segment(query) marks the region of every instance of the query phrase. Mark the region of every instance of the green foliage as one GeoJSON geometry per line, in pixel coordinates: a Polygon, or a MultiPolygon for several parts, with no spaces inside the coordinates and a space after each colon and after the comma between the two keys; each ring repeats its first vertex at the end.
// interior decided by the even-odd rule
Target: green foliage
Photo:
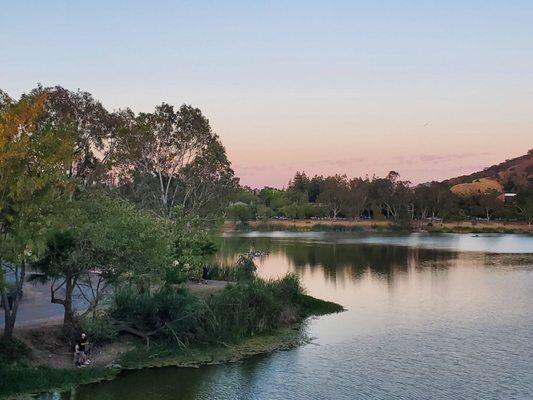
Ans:
{"type": "Polygon", "coordinates": [[[64,227],[56,230],[48,236],[46,253],[35,266],[51,278],[57,278],[81,274],[91,270],[100,270],[108,282],[123,278],[141,285],[145,285],[164,276],[164,268],[172,262],[172,235],[170,223],[138,209],[124,200],[95,193],[83,195],[73,202],[73,213],[65,215],[64,227]]]}
{"type": "Polygon", "coordinates": [[[254,278],[255,268],[250,268],[245,265],[239,264],[235,266],[230,266],[210,265],[207,269],[207,279],[227,281],[231,282],[244,281],[250,280],[254,278]]]}
{"type": "MultiPolygon", "coordinates": [[[[487,219],[522,220],[533,222],[533,206],[528,202],[532,202],[531,188],[512,186],[518,193],[515,202],[504,205],[501,193],[496,192],[478,193],[462,197],[452,192],[450,186],[444,182],[432,182],[414,186],[408,181],[401,180],[398,172],[392,171],[384,177],[360,178],[350,179],[345,175],[307,177],[306,172],[297,172],[290,181],[286,190],[277,189],[266,187],[258,191],[247,188],[240,188],[242,198],[247,197],[241,192],[248,192],[248,197],[257,199],[253,208],[256,212],[256,217],[264,223],[266,219],[274,217],[285,217],[291,219],[351,218],[356,219],[361,218],[379,220],[389,220],[395,230],[411,230],[411,221],[453,220],[458,221],[474,217],[487,219]]],[[[507,181],[506,188],[512,188],[507,181]]],[[[268,225],[261,225],[264,230],[268,225]]]]}
{"type": "Polygon", "coordinates": [[[519,214],[522,218],[530,224],[533,222],[533,188],[522,192],[518,194],[516,202],[519,214]]]}
{"type": "Polygon", "coordinates": [[[295,322],[300,316],[298,308],[298,298],[303,294],[303,290],[297,278],[291,274],[277,281],[266,281],[259,279],[243,284],[228,285],[223,291],[208,298],[207,303],[214,317],[214,323],[208,331],[211,338],[217,341],[237,340],[246,336],[264,333],[288,323],[295,322]]]}
{"type": "Polygon", "coordinates": [[[72,369],[58,369],[44,366],[34,367],[6,368],[0,363],[0,393],[0,397],[5,396],[13,396],[19,393],[37,393],[52,389],[66,389],[72,386],[79,384],[87,383],[111,377],[116,374],[116,370],[96,368],[72,369]]]}
{"type": "Polygon", "coordinates": [[[24,343],[17,339],[13,338],[9,339],[4,337],[0,337],[0,365],[7,365],[27,360],[25,359],[30,355],[30,350],[24,343]]]}
{"type": "Polygon", "coordinates": [[[33,97],[23,98],[17,102],[7,101],[0,110],[0,234],[2,238],[0,242],[0,293],[5,303],[7,299],[6,275],[8,269],[14,275],[16,282],[14,294],[13,307],[5,309],[6,319],[4,334],[8,337],[12,336],[17,314],[18,304],[22,296],[27,264],[39,257],[43,250],[46,237],[51,225],[58,220],[74,185],[69,173],[74,154],[72,150],[72,138],[68,133],[56,127],[42,126],[38,123],[47,97],[43,94],[33,97]]]}
{"type": "Polygon", "coordinates": [[[108,317],[104,315],[105,316],[97,316],[93,318],[88,317],[83,319],[80,324],[80,330],[88,335],[92,342],[98,343],[102,343],[109,342],[116,338],[118,334],[118,332],[114,324],[110,321],[108,317]]]}
{"type": "Polygon", "coordinates": [[[177,285],[185,283],[189,280],[190,276],[186,271],[175,266],[166,267],[164,281],[165,285],[177,285]]]}
{"type": "Polygon", "coordinates": [[[189,224],[189,222],[186,218],[182,218],[173,224],[172,231],[174,267],[186,274],[190,278],[201,278],[203,270],[211,256],[217,251],[217,247],[210,232],[204,230],[189,224]]]}
{"type": "Polygon", "coordinates": [[[163,216],[169,216],[176,206],[181,206],[189,214],[198,216],[207,221],[216,220],[218,215],[224,210],[236,186],[236,180],[224,147],[219,138],[212,130],[208,120],[199,109],[188,105],[183,105],[178,108],[164,102],[151,113],[130,114],[127,125],[117,133],[115,164],[120,173],[121,179],[120,190],[122,194],[143,208],[147,208],[163,216]]]}
{"type": "Polygon", "coordinates": [[[252,206],[245,204],[231,204],[227,209],[227,214],[228,218],[239,221],[244,223],[247,221],[254,219],[256,215],[252,206]]]}
{"type": "Polygon", "coordinates": [[[303,295],[299,297],[299,302],[305,314],[308,315],[318,316],[323,315],[341,312],[345,310],[342,306],[336,303],[322,300],[313,297],[308,295],[303,295]]]}
{"type": "Polygon", "coordinates": [[[196,338],[200,333],[206,317],[206,308],[200,299],[192,294],[185,288],[174,288],[164,287],[152,293],[148,291],[141,292],[129,287],[123,287],[118,290],[110,310],[110,316],[114,319],[143,332],[152,332],[154,336],[177,341],[181,344],[186,344],[192,339],[196,338]]]}

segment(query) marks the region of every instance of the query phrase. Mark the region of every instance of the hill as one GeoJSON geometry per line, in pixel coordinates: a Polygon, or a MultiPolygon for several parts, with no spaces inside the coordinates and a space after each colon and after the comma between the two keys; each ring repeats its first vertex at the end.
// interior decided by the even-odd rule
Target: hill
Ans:
{"type": "Polygon", "coordinates": [[[506,191],[513,191],[533,187],[533,149],[526,154],[522,156],[507,160],[499,164],[488,167],[478,172],[449,179],[444,182],[460,191],[466,190],[467,191],[474,190],[474,186],[489,186],[496,189],[500,184],[506,191]]]}
{"type": "Polygon", "coordinates": [[[500,193],[503,192],[503,186],[498,180],[489,178],[480,178],[482,179],[477,179],[469,183],[460,183],[452,186],[450,190],[454,193],[464,195],[474,195],[478,193],[485,193],[489,191],[494,190],[500,193]]]}

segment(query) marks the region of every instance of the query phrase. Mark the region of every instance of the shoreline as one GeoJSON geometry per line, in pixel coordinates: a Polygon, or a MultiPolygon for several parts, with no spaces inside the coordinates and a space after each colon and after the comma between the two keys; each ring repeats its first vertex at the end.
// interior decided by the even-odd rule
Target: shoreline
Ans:
{"type": "Polygon", "coordinates": [[[256,220],[248,221],[244,224],[234,221],[225,221],[222,228],[222,232],[240,232],[249,230],[266,231],[274,231],[278,230],[303,232],[314,231],[362,232],[376,233],[387,232],[418,232],[441,233],[510,233],[533,234],[533,227],[524,222],[482,221],[459,221],[424,223],[417,221],[407,226],[397,225],[385,220],[334,220],[330,219],[322,220],[284,220],[270,219],[268,220],[256,220]]]}
{"type": "MultiPolygon", "coordinates": [[[[13,366],[0,366],[0,373],[3,378],[0,382],[0,399],[13,399],[32,398],[37,395],[50,392],[65,392],[81,385],[96,383],[114,379],[124,371],[151,368],[176,367],[181,368],[197,368],[202,366],[236,362],[255,356],[290,349],[310,342],[310,338],[306,335],[305,325],[310,318],[345,311],[343,307],[335,303],[322,300],[306,295],[306,312],[302,319],[292,324],[264,334],[250,336],[233,343],[207,344],[198,343],[184,349],[178,349],[174,343],[154,343],[149,349],[137,338],[124,335],[109,343],[102,345],[97,349],[101,354],[110,351],[115,354],[114,358],[105,360],[105,364],[95,358],[92,365],[86,368],[76,368],[72,363],[67,367],[54,367],[53,353],[41,355],[39,361],[33,360],[33,363],[13,366]]],[[[31,335],[34,330],[38,330],[39,326],[33,326],[24,333],[31,335]]],[[[60,326],[48,326],[48,329],[60,330],[60,326]]]]}

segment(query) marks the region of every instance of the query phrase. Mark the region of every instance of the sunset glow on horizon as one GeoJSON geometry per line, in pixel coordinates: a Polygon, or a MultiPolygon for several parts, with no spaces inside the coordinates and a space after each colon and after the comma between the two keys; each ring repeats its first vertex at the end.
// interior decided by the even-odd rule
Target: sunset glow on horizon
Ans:
{"type": "Polygon", "coordinates": [[[416,183],[440,180],[472,172],[526,153],[533,145],[533,2],[524,1],[494,2],[379,2],[275,2],[267,3],[236,1],[221,4],[213,2],[153,2],[86,2],[49,1],[4,4],[0,17],[0,87],[15,98],[38,85],[58,85],[90,92],[110,110],[129,107],[136,111],[149,111],[162,101],[178,106],[184,102],[200,108],[220,136],[242,185],[284,187],[297,170],[312,175],[385,176],[389,170],[398,171],[403,179],[416,183]]]}

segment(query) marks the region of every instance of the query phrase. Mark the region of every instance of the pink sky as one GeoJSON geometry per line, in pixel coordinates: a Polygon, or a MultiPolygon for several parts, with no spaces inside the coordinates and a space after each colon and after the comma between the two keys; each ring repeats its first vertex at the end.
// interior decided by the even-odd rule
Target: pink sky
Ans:
{"type": "Polygon", "coordinates": [[[284,187],[296,171],[307,171],[307,175],[345,173],[349,176],[384,176],[390,169],[400,172],[402,178],[417,183],[433,180],[440,180],[477,171],[483,168],[526,153],[533,145],[533,115],[526,110],[533,102],[519,93],[503,93],[496,99],[456,95],[455,100],[428,96],[425,102],[421,93],[404,100],[387,95],[370,104],[362,99],[338,98],[330,100],[337,106],[328,108],[322,105],[329,99],[295,101],[290,108],[268,104],[269,113],[264,116],[262,107],[229,107],[211,112],[211,121],[225,144],[237,175],[241,178],[241,183],[254,187],[271,186],[284,187]]]}
{"type": "Polygon", "coordinates": [[[532,0],[480,1],[309,1],[157,2],[131,1],[127,3],[95,0],[87,2],[45,1],[37,2],[5,2],[1,17],[0,87],[15,97],[41,83],[89,91],[109,109],[129,107],[136,111],[150,111],[163,101],[178,106],[185,103],[200,107],[220,135],[243,184],[258,187],[265,185],[283,187],[298,169],[311,175],[344,173],[350,176],[383,175],[392,169],[414,183],[465,174],[524,153],[533,146],[533,4],[532,0]]]}

